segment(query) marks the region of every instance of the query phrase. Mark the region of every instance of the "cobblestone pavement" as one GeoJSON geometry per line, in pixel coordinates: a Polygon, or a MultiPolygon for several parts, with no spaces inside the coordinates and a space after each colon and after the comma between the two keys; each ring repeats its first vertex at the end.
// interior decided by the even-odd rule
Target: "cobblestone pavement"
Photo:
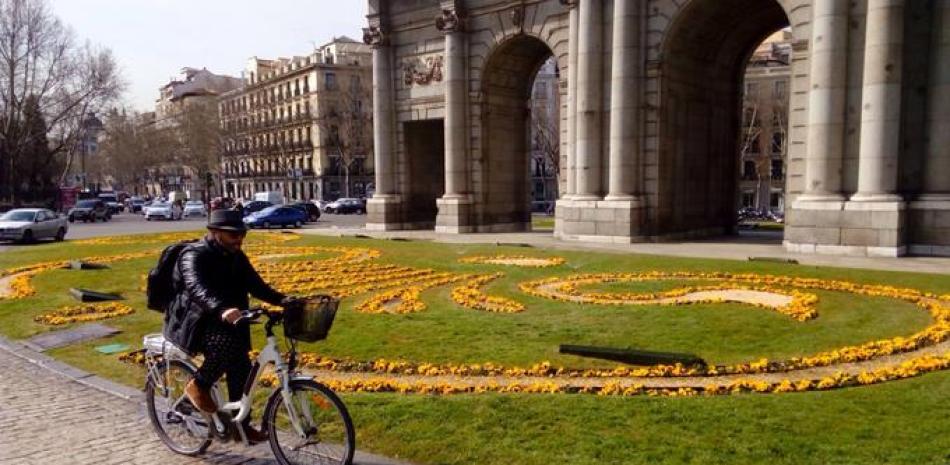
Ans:
{"type": "MultiPolygon", "coordinates": [[[[4,368],[0,381],[0,465],[147,464],[175,465],[182,464],[274,464],[269,446],[265,444],[249,447],[233,444],[212,444],[204,457],[194,458],[178,455],[168,451],[153,433],[141,403],[130,401],[77,382],[62,374],[37,365],[8,351],[0,343],[0,367],[4,368]]],[[[385,458],[358,455],[357,464],[395,464],[385,458]]]]}

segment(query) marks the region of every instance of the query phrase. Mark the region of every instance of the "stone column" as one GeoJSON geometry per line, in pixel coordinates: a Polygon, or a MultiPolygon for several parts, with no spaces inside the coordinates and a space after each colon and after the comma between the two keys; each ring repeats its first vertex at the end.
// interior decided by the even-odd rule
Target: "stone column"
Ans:
{"type": "Polygon", "coordinates": [[[615,1],[613,8],[613,34],[611,86],[609,173],[609,190],[605,200],[618,201],[633,201],[642,188],[639,184],[640,146],[639,142],[640,126],[639,98],[640,92],[640,48],[641,20],[638,2],[615,1]]]}
{"type": "Polygon", "coordinates": [[[809,105],[804,193],[797,199],[803,201],[842,201],[841,182],[842,158],[844,148],[847,67],[848,1],[824,0],[812,2],[812,16],[809,105]]]}
{"type": "Polygon", "coordinates": [[[466,36],[461,22],[456,12],[446,10],[437,21],[437,28],[445,33],[445,116],[444,120],[445,180],[445,193],[442,199],[463,199],[467,197],[467,157],[468,139],[466,114],[467,110],[466,49],[466,36]]]}
{"type": "Polygon", "coordinates": [[[902,57],[904,37],[904,0],[869,0],[867,17],[862,98],[862,112],[859,159],[858,193],[851,197],[851,201],[893,202],[903,200],[897,193],[898,165],[898,156],[900,152],[900,129],[902,66],[902,57]]]}
{"type": "Polygon", "coordinates": [[[950,0],[936,0],[934,4],[930,66],[930,92],[927,122],[929,141],[924,167],[924,188],[920,200],[950,202],[950,0]]]}
{"type": "Polygon", "coordinates": [[[578,33],[577,108],[576,139],[577,178],[575,200],[600,200],[602,195],[601,169],[602,165],[602,119],[603,33],[602,0],[579,0],[578,33]]]}
{"type": "Polygon", "coordinates": [[[378,27],[371,27],[364,30],[364,42],[373,46],[373,117],[375,188],[374,198],[385,198],[396,195],[393,140],[394,114],[393,104],[394,98],[391,59],[391,50],[388,41],[378,27]]]}
{"type": "Polygon", "coordinates": [[[576,191],[576,168],[577,164],[576,153],[577,90],[578,40],[578,9],[576,5],[576,0],[561,0],[564,4],[569,6],[569,38],[567,108],[567,149],[566,192],[561,198],[572,198],[576,191]]]}

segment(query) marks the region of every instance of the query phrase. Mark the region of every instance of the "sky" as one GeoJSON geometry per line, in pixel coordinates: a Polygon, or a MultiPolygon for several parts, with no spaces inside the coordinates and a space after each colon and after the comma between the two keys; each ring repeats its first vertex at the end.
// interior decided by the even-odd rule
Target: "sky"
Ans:
{"type": "Polygon", "coordinates": [[[346,35],[356,40],[362,40],[362,28],[366,25],[366,0],[48,0],[55,15],[72,28],[80,41],[88,40],[94,45],[111,49],[127,84],[124,104],[141,111],[152,111],[161,86],[178,75],[182,67],[206,68],[215,73],[239,76],[250,57],[273,58],[279,56],[306,55],[317,45],[326,44],[333,36],[346,35]]]}

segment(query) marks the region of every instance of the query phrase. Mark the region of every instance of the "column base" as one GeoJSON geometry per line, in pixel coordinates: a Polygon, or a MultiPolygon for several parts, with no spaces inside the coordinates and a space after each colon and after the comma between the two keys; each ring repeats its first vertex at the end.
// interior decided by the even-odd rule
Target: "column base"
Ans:
{"type": "Polygon", "coordinates": [[[456,194],[444,196],[436,201],[438,212],[436,219],[435,231],[441,233],[451,233],[455,234],[476,232],[476,228],[473,221],[473,200],[470,195],[456,194]]]}
{"type": "Polygon", "coordinates": [[[883,193],[857,193],[850,197],[850,202],[866,202],[885,203],[902,202],[903,199],[900,195],[883,193]]]}
{"type": "Polygon", "coordinates": [[[638,242],[648,240],[644,235],[643,224],[645,213],[642,202],[637,199],[625,200],[579,200],[575,199],[561,199],[556,202],[555,237],[567,240],[622,243],[638,242]]]}
{"type": "Polygon", "coordinates": [[[403,203],[401,197],[397,195],[377,195],[367,200],[367,220],[365,225],[365,229],[373,231],[384,231],[410,229],[404,222],[404,218],[403,203]]]}
{"type": "Polygon", "coordinates": [[[784,245],[789,252],[846,255],[898,257],[906,254],[906,204],[901,201],[864,200],[860,201],[811,201],[798,198],[787,212],[784,245]]]}
{"type": "Polygon", "coordinates": [[[917,255],[940,256],[950,256],[950,196],[936,195],[923,196],[918,200],[910,203],[908,210],[909,240],[911,247],[911,253],[917,255]]]}

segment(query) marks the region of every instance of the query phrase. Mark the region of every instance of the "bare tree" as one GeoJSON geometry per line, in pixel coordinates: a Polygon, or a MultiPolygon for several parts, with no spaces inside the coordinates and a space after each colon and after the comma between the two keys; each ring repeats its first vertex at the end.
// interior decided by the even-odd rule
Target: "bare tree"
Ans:
{"type": "Polygon", "coordinates": [[[34,141],[29,131],[24,131],[24,110],[29,99],[36,99],[47,127],[47,137],[50,147],[48,157],[66,157],[61,181],[65,178],[83,119],[88,112],[99,110],[118,97],[123,87],[115,62],[109,50],[94,48],[88,44],[78,45],[72,32],[51,13],[46,0],[0,0],[0,158],[2,170],[0,177],[4,193],[10,200],[17,202],[13,181],[19,177],[24,152],[34,141]]]}
{"type": "MultiPolygon", "coordinates": [[[[552,117],[544,110],[532,112],[532,143],[534,148],[541,156],[541,178],[546,178],[549,172],[553,172],[555,190],[553,198],[558,198],[557,186],[559,186],[559,182],[561,162],[559,129],[558,120],[552,117]]],[[[547,192],[548,184],[545,179],[544,186],[544,199],[548,198],[547,192]]]]}
{"type": "Polygon", "coordinates": [[[350,197],[350,174],[356,163],[364,161],[372,151],[372,120],[370,91],[363,79],[354,76],[349,87],[344,89],[327,90],[324,98],[327,102],[326,110],[315,120],[324,138],[323,143],[327,145],[331,157],[337,156],[344,176],[344,196],[350,197]]]}
{"type": "MultiPolygon", "coordinates": [[[[178,149],[179,160],[181,164],[190,166],[200,178],[204,180],[214,177],[220,172],[223,134],[218,119],[218,109],[213,100],[195,100],[184,104],[181,112],[176,116],[177,124],[175,125],[179,144],[178,149]]],[[[210,198],[212,185],[207,185],[207,194],[210,198]]]]}

